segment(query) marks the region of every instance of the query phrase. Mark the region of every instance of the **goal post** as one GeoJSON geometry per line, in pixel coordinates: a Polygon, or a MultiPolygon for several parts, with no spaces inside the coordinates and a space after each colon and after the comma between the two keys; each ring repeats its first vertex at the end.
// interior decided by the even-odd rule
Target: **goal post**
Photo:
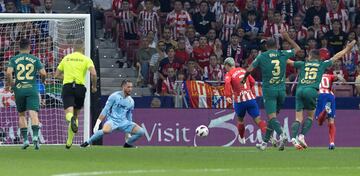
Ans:
{"type": "MultiPolygon", "coordinates": [[[[67,135],[67,125],[65,118],[61,96],[62,82],[53,77],[56,68],[63,56],[72,52],[74,41],[80,39],[84,41],[85,55],[90,57],[91,53],[91,25],[90,14],[22,14],[0,13],[0,72],[5,73],[8,62],[11,57],[17,54],[18,50],[18,42],[20,38],[29,38],[31,42],[31,54],[39,57],[48,73],[47,81],[51,84],[42,85],[38,80],[41,99],[41,107],[39,113],[39,119],[41,124],[40,135],[40,142],[44,144],[65,144],[67,135]]],[[[15,105],[13,94],[4,90],[5,82],[5,75],[0,73],[0,144],[4,145],[17,144],[22,143],[18,126],[18,116],[15,105]]],[[[83,109],[79,118],[79,130],[74,139],[74,144],[79,144],[90,137],[90,75],[88,71],[86,78],[86,85],[87,91],[83,109]]],[[[31,140],[32,133],[28,117],[28,133],[31,140]]]]}

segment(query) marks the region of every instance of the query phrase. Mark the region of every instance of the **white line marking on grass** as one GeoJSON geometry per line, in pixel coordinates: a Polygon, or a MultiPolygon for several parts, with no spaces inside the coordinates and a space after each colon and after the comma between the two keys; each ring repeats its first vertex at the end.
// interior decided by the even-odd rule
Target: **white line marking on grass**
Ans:
{"type": "Polygon", "coordinates": [[[122,174],[126,175],[131,174],[137,174],[156,173],[160,173],[179,172],[202,172],[200,173],[209,172],[219,172],[232,171],[229,169],[225,169],[219,168],[217,169],[181,169],[177,170],[161,169],[155,170],[157,169],[143,170],[131,170],[113,171],[105,171],[87,172],[71,173],[59,174],[51,175],[54,176],[87,176],[106,175],[117,174],[122,175],[122,174]]]}

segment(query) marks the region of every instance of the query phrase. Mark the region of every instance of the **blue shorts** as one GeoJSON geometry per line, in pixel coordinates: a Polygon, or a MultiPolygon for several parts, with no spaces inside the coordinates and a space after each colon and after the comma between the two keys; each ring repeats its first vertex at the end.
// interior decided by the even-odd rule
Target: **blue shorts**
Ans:
{"type": "Polygon", "coordinates": [[[328,114],[329,118],[335,118],[336,113],[336,109],[335,96],[331,94],[323,93],[321,94],[319,94],[315,115],[316,120],[317,119],[319,115],[322,111],[324,111],[326,105],[329,101],[331,104],[331,113],[328,114]]]}
{"type": "Polygon", "coordinates": [[[249,100],[244,102],[236,103],[233,104],[236,115],[240,118],[244,118],[247,111],[252,118],[255,118],[259,116],[260,114],[258,105],[255,99],[251,100],[249,100]]]}
{"type": "Polygon", "coordinates": [[[131,133],[136,124],[133,122],[126,120],[125,120],[120,123],[112,121],[114,120],[108,119],[105,124],[109,124],[111,127],[111,132],[115,130],[117,131],[121,131],[127,133],[131,133]]]}

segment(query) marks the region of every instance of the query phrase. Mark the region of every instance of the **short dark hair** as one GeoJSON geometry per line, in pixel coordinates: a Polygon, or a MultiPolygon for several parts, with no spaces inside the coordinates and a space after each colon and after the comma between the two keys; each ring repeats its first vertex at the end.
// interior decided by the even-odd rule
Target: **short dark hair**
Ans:
{"type": "Polygon", "coordinates": [[[124,79],[121,83],[121,87],[125,86],[127,83],[131,83],[133,82],[129,79],[124,79]]]}
{"type": "Polygon", "coordinates": [[[316,58],[320,58],[320,50],[318,49],[312,49],[310,52],[311,57],[312,56],[315,56],[316,58]]]}
{"type": "Polygon", "coordinates": [[[266,42],[266,46],[269,48],[276,48],[277,47],[277,43],[275,39],[271,38],[269,39],[267,39],[266,42]]]}
{"type": "Polygon", "coordinates": [[[171,46],[166,49],[166,53],[168,53],[171,49],[175,51],[175,47],[173,46],[171,46]]]}
{"type": "Polygon", "coordinates": [[[29,39],[25,38],[22,38],[20,41],[20,45],[19,43],[20,47],[19,45],[21,51],[22,50],[28,49],[28,48],[30,44],[30,43],[29,39]]]}

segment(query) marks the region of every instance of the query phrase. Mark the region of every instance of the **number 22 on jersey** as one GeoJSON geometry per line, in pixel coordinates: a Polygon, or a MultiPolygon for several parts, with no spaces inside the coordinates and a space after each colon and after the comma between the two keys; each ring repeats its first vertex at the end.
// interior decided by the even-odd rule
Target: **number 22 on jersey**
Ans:
{"type": "Polygon", "coordinates": [[[25,80],[25,78],[28,80],[33,80],[34,78],[35,77],[30,75],[33,73],[34,69],[34,65],[30,63],[25,65],[23,64],[18,64],[16,68],[18,72],[17,71],[16,79],[19,80],[25,80]]]}

